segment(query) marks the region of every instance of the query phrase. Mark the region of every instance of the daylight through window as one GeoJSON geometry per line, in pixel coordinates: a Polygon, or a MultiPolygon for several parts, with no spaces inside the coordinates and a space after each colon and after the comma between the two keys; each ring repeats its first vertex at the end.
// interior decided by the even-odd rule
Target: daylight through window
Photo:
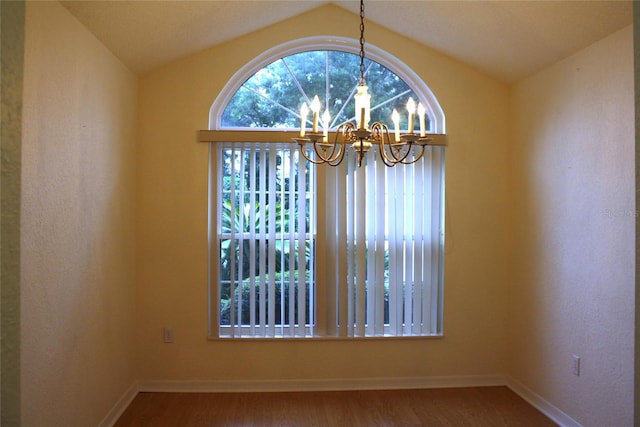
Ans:
{"type": "MultiPolygon", "coordinates": [[[[424,157],[414,164],[385,167],[376,152],[370,154],[360,169],[350,150],[340,167],[316,166],[304,160],[297,145],[286,141],[278,143],[260,141],[264,128],[285,129],[299,126],[298,106],[314,94],[324,94],[323,105],[328,105],[333,118],[332,127],[353,118],[353,97],[357,83],[353,76],[360,58],[352,53],[329,50],[296,53],[273,61],[248,78],[233,94],[221,114],[222,128],[263,130],[247,134],[247,142],[217,143],[211,152],[210,211],[215,219],[210,239],[211,257],[210,274],[212,334],[217,337],[323,337],[426,336],[442,334],[442,302],[444,251],[444,146],[428,146],[424,157]]],[[[403,79],[378,62],[366,60],[366,78],[372,94],[372,120],[387,120],[395,106],[418,95],[403,79]]],[[[435,124],[432,106],[427,105],[429,130],[435,124]]]]}

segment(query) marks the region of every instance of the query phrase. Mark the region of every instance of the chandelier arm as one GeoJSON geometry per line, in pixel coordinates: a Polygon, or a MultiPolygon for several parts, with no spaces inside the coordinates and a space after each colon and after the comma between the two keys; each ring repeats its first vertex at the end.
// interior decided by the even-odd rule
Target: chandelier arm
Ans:
{"type": "Polygon", "coordinates": [[[419,146],[420,148],[420,152],[415,156],[414,156],[413,160],[407,161],[404,158],[401,163],[406,165],[415,163],[421,159],[424,155],[426,147],[426,146],[430,145],[428,144],[429,138],[425,139],[427,142],[413,143],[412,144],[415,148],[415,146],[419,146]]]}
{"type": "Polygon", "coordinates": [[[334,155],[336,150],[335,145],[333,147],[330,155],[322,154],[321,151],[324,151],[319,147],[319,143],[313,143],[313,145],[314,151],[317,157],[322,160],[323,163],[330,163],[333,159],[334,161],[334,155]]]}
{"type": "Polygon", "coordinates": [[[345,129],[347,131],[355,130],[356,128],[355,124],[353,122],[347,121],[342,123],[338,126],[338,130],[339,132],[342,127],[344,133],[345,129]]]}
{"type": "Polygon", "coordinates": [[[389,156],[386,152],[385,146],[381,144],[380,149],[380,155],[381,159],[386,166],[391,167],[395,166],[396,164],[401,163],[401,160],[397,160],[391,151],[392,156],[389,156]]]}
{"type": "Polygon", "coordinates": [[[384,154],[384,150],[381,146],[380,151],[380,157],[384,165],[388,167],[392,167],[396,165],[399,162],[395,162],[391,159],[388,159],[385,153],[384,154]]]}
{"type": "MultiPolygon", "coordinates": [[[[412,159],[414,160],[407,161],[403,159],[403,161],[399,162],[406,165],[415,163],[421,159],[423,157],[425,149],[425,145],[419,145],[421,149],[419,154],[412,159]]],[[[417,144],[413,144],[414,146],[417,144]]]]}
{"type": "Polygon", "coordinates": [[[385,135],[386,137],[386,141],[390,141],[388,127],[382,123],[378,122],[374,122],[371,127],[374,134],[379,136],[379,151],[381,159],[384,165],[388,167],[393,167],[398,162],[393,159],[387,155],[385,146],[390,145],[390,142],[385,142],[385,135]]]}
{"type": "Polygon", "coordinates": [[[300,152],[306,160],[313,164],[317,164],[316,165],[327,163],[327,162],[321,159],[322,160],[316,160],[307,155],[303,144],[301,144],[299,145],[300,151],[299,149],[300,152]]]}
{"type": "Polygon", "coordinates": [[[338,145],[340,145],[340,149],[338,154],[333,161],[328,163],[331,166],[338,166],[343,161],[345,153],[346,153],[346,144],[343,137],[341,141],[339,141],[339,139],[340,133],[338,128],[334,138],[334,147],[338,145]]]}
{"type": "Polygon", "coordinates": [[[327,164],[333,167],[337,166],[341,164],[344,158],[344,155],[346,151],[346,149],[342,149],[339,156],[338,156],[334,159],[331,161],[327,162],[327,164]]]}
{"type": "Polygon", "coordinates": [[[317,165],[326,163],[330,164],[341,158],[344,154],[344,150],[341,146],[336,154],[337,139],[329,156],[321,154],[322,148],[318,146],[322,143],[317,142],[317,139],[313,138],[293,138],[293,140],[297,142],[299,146],[299,150],[305,159],[313,164],[317,165]],[[308,155],[305,148],[307,143],[311,143],[312,149],[316,155],[316,159],[315,159],[308,155]]]}
{"type": "MultiPolygon", "coordinates": [[[[415,144],[411,142],[405,144],[407,148],[403,155],[399,158],[395,155],[393,151],[393,147],[390,147],[390,151],[396,161],[396,163],[403,163],[404,161],[409,155],[415,144]]],[[[400,150],[397,151],[400,152],[400,150]]]]}
{"type": "Polygon", "coordinates": [[[336,161],[340,162],[343,156],[344,156],[345,148],[342,143],[338,141],[338,134],[337,132],[332,144],[316,142],[312,143],[316,154],[323,162],[331,165],[336,161]],[[332,147],[331,153],[327,156],[326,151],[327,150],[322,148],[322,145],[331,145],[332,147]],[[322,154],[321,151],[325,153],[326,154],[322,154]]]}
{"type": "Polygon", "coordinates": [[[380,154],[384,164],[391,167],[399,163],[404,163],[404,161],[408,156],[414,144],[405,142],[403,145],[407,145],[406,150],[402,156],[398,157],[394,151],[393,144],[390,143],[391,140],[389,130],[387,124],[376,122],[371,126],[374,133],[379,141],[380,149],[380,154]],[[388,152],[386,151],[388,146],[388,152]]]}

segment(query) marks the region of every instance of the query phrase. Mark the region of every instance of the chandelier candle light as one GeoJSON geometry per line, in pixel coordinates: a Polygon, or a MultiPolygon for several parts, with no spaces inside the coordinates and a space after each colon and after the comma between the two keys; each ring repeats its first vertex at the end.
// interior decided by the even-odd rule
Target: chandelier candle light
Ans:
{"type": "Polygon", "coordinates": [[[378,144],[381,159],[385,165],[390,167],[399,164],[410,164],[416,162],[423,156],[425,148],[432,139],[426,136],[425,106],[421,103],[417,105],[420,131],[418,135],[414,133],[414,123],[417,106],[412,98],[407,101],[408,122],[408,133],[400,133],[400,114],[394,109],[391,117],[394,128],[394,135],[392,139],[387,125],[377,121],[370,125],[371,98],[365,81],[364,50],[364,0],[360,0],[360,77],[355,97],[355,123],[349,121],[339,125],[333,142],[329,142],[329,131],[330,115],[327,107],[321,117],[323,130],[319,132],[321,104],[317,95],[313,99],[309,108],[305,101],[300,110],[301,124],[299,138],[292,138],[299,144],[302,155],[309,161],[315,164],[328,164],[335,167],[342,162],[346,149],[346,145],[350,144],[356,153],[359,166],[373,144],[378,144]],[[309,109],[312,113],[312,130],[308,133],[306,128],[309,109]],[[307,155],[306,143],[312,145],[315,156],[307,155]]]}

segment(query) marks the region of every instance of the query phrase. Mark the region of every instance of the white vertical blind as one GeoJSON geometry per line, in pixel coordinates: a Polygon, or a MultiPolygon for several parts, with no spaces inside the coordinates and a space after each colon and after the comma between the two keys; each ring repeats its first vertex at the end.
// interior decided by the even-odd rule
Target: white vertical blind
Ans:
{"type": "Polygon", "coordinates": [[[220,144],[218,155],[219,185],[218,241],[220,257],[219,272],[219,336],[242,337],[308,336],[313,333],[314,298],[310,297],[315,293],[313,269],[314,254],[315,218],[311,213],[315,209],[314,184],[311,168],[304,162],[300,162],[297,147],[287,144],[243,143],[220,144]]]}
{"type": "Polygon", "coordinates": [[[441,333],[444,227],[444,147],[426,147],[424,158],[411,165],[400,165],[390,168],[383,165],[373,147],[361,169],[357,167],[354,154],[348,150],[345,160],[346,172],[337,167],[327,172],[326,188],[334,194],[325,197],[336,200],[325,213],[327,217],[326,226],[336,232],[336,239],[331,241],[328,253],[333,256],[327,265],[336,265],[336,283],[327,285],[337,300],[338,312],[328,320],[327,331],[335,331],[338,336],[436,335],[441,333]],[[347,269],[340,269],[340,253],[346,254],[347,269]]]}
{"type": "Polygon", "coordinates": [[[437,335],[442,333],[442,301],[444,222],[444,147],[426,147],[424,158],[411,165],[384,166],[373,148],[362,167],[358,168],[352,151],[348,151],[344,162],[338,167],[314,166],[302,160],[297,147],[291,144],[253,143],[219,144],[218,159],[218,245],[220,257],[219,272],[219,337],[289,337],[334,336],[340,337],[437,335]],[[317,169],[321,172],[322,205],[316,206],[315,187],[317,169]],[[321,251],[316,251],[316,217],[321,220],[321,251]],[[316,288],[316,263],[321,272],[322,281],[316,288]]]}

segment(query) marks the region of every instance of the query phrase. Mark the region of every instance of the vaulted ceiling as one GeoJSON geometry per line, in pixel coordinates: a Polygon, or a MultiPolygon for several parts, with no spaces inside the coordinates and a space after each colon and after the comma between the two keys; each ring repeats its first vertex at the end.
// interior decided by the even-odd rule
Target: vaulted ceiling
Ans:
{"type": "MultiPolygon", "coordinates": [[[[632,1],[482,1],[368,0],[365,5],[367,19],[473,66],[505,82],[514,82],[574,53],[600,39],[632,23],[632,1]]],[[[142,74],[164,64],[329,3],[332,3],[358,15],[359,2],[349,0],[321,1],[264,0],[202,1],[131,1],[112,0],[108,1],[61,1],[63,5],[134,72],[142,74]]],[[[354,15],[354,32],[359,28],[358,18],[354,15]]]]}

